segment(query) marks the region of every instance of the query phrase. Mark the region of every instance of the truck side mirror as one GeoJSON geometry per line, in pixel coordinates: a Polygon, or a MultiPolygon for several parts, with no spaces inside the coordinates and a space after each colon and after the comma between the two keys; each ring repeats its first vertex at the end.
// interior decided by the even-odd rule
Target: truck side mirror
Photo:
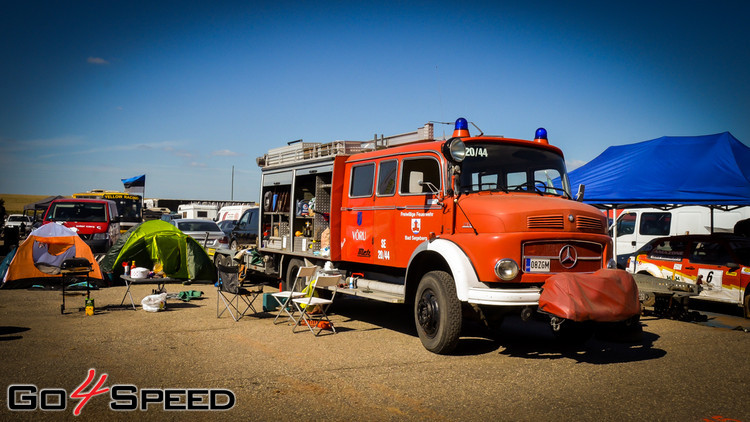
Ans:
{"type": "Polygon", "coordinates": [[[583,184],[579,184],[578,191],[575,197],[575,201],[580,202],[582,202],[584,197],[585,187],[585,185],[583,184]]]}

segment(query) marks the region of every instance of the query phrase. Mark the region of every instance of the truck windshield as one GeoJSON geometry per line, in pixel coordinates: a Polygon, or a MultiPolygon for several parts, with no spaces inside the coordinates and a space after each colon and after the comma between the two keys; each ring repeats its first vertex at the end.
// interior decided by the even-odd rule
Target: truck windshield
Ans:
{"type": "Polygon", "coordinates": [[[64,222],[68,221],[83,222],[107,222],[105,203],[71,202],[66,203],[58,203],[52,204],[47,217],[49,221],[60,221],[64,222]]]}
{"type": "Polygon", "coordinates": [[[519,191],[570,197],[570,190],[563,158],[559,155],[552,152],[528,146],[493,143],[466,143],[466,156],[462,164],[459,182],[459,189],[461,193],[466,193],[486,191],[501,191],[508,192],[519,191]]]}

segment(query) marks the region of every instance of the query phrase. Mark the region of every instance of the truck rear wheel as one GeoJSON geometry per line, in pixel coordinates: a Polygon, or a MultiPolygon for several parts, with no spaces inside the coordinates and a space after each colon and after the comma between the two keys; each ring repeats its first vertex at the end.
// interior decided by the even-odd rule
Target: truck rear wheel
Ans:
{"type": "Polygon", "coordinates": [[[458,343],[462,323],[461,304],[457,297],[454,280],[448,273],[441,271],[431,271],[424,275],[417,289],[414,308],[414,313],[417,331],[423,346],[428,350],[437,354],[447,354],[453,351],[458,343]]]}
{"type": "MultiPolygon", "coordinates": [[[[287,267],[286,276],[284,280],[283,290],[291,290],[294,284],[299,268],[304,266],[304,261],[297,259],[291,259],[287,267]]],[[[296,288],[300,289],[304,288],[304,285],[300,285],[296,288]]]]}
{"type": "Polygon", "coordinates": [[[750,319],[750,294],[746,294],[744,297],[743,307],[744,313],[744,317],[750,319]]]}

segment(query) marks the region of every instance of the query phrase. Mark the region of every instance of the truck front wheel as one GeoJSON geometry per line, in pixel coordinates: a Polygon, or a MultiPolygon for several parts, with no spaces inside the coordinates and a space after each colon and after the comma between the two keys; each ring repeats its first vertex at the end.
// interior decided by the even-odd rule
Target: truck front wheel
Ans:
{"type": "Polygon", "coordinates": [[[448,354],[454,350],[458,342],[462,324],[461,304],[457,297],[454,280],[448,273],[441,271],[431,271],[424,275],[419,284],[415,298],[414,313],[417,331],[423,346],[428,350],[437,354],[448,354]]]}

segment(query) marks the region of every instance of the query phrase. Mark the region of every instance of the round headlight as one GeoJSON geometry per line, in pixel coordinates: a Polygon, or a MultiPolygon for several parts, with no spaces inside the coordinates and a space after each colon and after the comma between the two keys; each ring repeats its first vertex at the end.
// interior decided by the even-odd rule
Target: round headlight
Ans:
{"type": "Polygon", "coordinates": [[[519,269],[518,265],[514,260],[510,259],[500,259],[495,266],[495,273],[500,279],[505,281],[509,281],[513,279],[518,275],[519,269]]]}
{"type": "Polygon", "coordinates": [[[463,161],[465,157],[466,153],[466,149],[465,145],[461,139],[457,138],[450,138],[443,146],[443,151],[444,155],[452,161],[459,163],[463,161]]]}

